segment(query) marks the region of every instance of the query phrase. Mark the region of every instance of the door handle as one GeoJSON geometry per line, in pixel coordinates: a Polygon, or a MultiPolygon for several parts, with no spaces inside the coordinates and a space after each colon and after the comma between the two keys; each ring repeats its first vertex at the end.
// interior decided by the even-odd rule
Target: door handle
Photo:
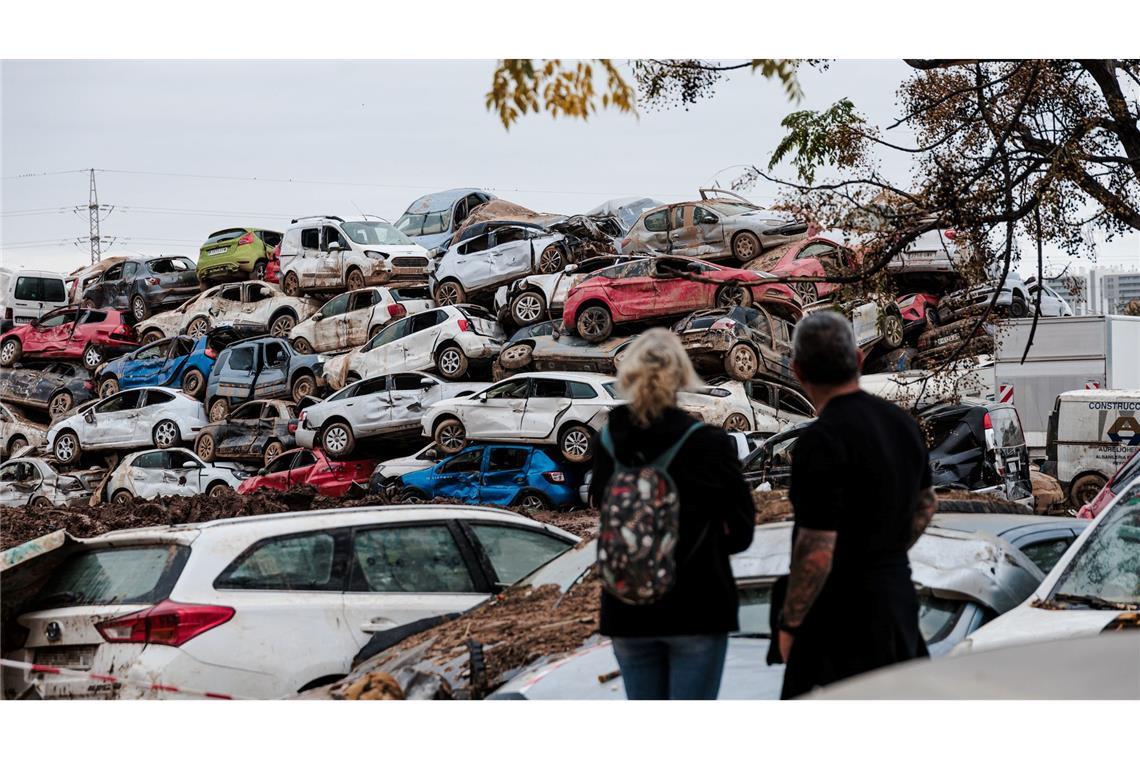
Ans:
{"type": "Polygon", "coordinates": [[[391,629],[397,626],[396,622],[388,618],[378,617],[371,620],[361,625],[361,630],[366,633],[374,633],[391,629]]]}

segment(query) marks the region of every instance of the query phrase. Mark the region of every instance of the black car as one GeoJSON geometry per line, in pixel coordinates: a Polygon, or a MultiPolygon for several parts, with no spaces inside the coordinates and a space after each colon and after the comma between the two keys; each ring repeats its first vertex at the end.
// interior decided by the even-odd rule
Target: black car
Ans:
{"type": "Polygon", "coordinates": [[[95,387],[88,371],[78,364],[66,362],[20,365],[0,372],[0,400],[19,406],[46,411],[54,419],[96,396],[95,387]]]}
{"type": "Polygon", "coordinates": [[[83,292],[83,303],[89,307],[105,307],[129,312],[137,322],[147,318],[151,313],[176,307],[198,294],[200,289],[195,263],[188,258],[180,256],[165,256],[146,259],[131,259],[117,264],[107,269],[98,280],[83,292]]]}
{"type": "Polygon", "coordinates": [[[268,462],[288,450],[296,447],[295,434],[297,426],[297,411],[293,405],[283,400],[254,400],[240,405],[221,420],[207,424],[202,428],[195,441],[194,451],[205,463],[220,460],[268,462]]]}
{"type": "Polygon", "coordinates": [[[940,404],[922,410],[918,416],[930,443],[930,460],[934,487],[964,488],[968,490],[991,490],[997,495],[1013,501],[1027,502],[1032,496],[1029,468],[1029,456],[1019,416],[1015,408],[1007,404],[963,401],[955,404],[940,404]]]}

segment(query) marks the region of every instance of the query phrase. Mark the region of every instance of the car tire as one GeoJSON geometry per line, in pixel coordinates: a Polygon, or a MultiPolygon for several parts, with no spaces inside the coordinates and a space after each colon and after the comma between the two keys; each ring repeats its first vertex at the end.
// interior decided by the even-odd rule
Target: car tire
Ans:
{"type": "Polygon", "coordinates": [[[448,280],[437,286],[434,296],[437,306],[445,306],[461,304],[466,302],[467,296],[466,292],[462,286],[457,282],[453,280],[448,280]]]}
{"type": "Polygon", "coordinates": [[[345,284],[348,291],[358,290],[365,287],[365,279],[363,274],[360,269],[353,267],[346,272],[345,284]]]}
{"type": "Polygon", "coordinates": [[[212,435],[208,433],[203,433],[198,436],[194,447],[195,453],[203,462],[210,463],[214,461],[216,454],[216,443],[212,435]]]}
{"type": "Polygon", "coordinates": [[[269,324],[269,334],[274,337],[287,337],[289,333],[297,323],[296,317],[290,313],[282,313],[274,315],[269,324]]]}
{"type": "Polygon", "coordinates": [[[577,464],[589,461],[592,457],[592,444],[593,434],[589,427],[583,424],[573,424],[566,427],[558,436],[558,444],[559,450],[567,461],[577,464]]]}
{"type": "Polygon", "coordinates": [[[798,282],[796,283],[790,283],[790,287],[799,299],[802,306],[807,306],[816,303],[819,299],[817,287],[816,283],[806,282],[798,282]]]}
{"type": "Polygon", "coordinates": [[[112,503],[120,506],[128,504],[132,500],[134,499],[134,495],[129,491],[125,489],[119,489],[112,495],[111,500],[112,503]]]}
{"type": "Polygon", "coordinates": [[[146,345],[161,340],[165,337],[164,333],[160,330],[156,329],[147,329],[141,336],[140,340],[143,345],[146,345]]]}
{"type": "Polygon", "coordinates": [[[748,288],[738,284],[731,283],[720,287],[716,292],[715,301],[716,307],[725,308],[736,306],[748,307],[752,304],[753,298],[752,292],[748,288]]]}
{"type": "Polygon", "coordinates": [[[742,264],[751,261],[760,256],[763,250],[760,240],[755,234],[746,230],[737,233],[732,240],[732,253],[734,258],[742,264]]]}
{"type": "Polygon", "coordinates": [[[427,502],[428,498],[426,494],[418,489],[412,488],[406,488],[401,491],[399,495],[399,501],[404,503],[415,504],[427,502]]]}
{"type": "Polygon", "coordinates": [[[59,391],[51,396],[48,403],[48,412],[52,420],[60,417],[70,411],[74,406],[74,396],[68,391],[59,391]]]}
{"type": "Polygon", "coordinates": [[[14,435],[8,442],[7,450],[4,453],[6,459],[14,456],[15,452],[27,445],[28,443],[27,439],[21,435],[14,435]]]}
{"type": "Polygon", "coordinates": [[[183,376],[181,385],[183,392],[195,399],[200,400],[205,390],[206,381],[202,372],[197,369],[190,369],[185,372],[183,376]]]}
{"type": "Polygon", "coordinates": [[[271,461],[285,452],[285,446],[280,442],[275,440],[267,443],[263,453],[263,464],[267,467],[271,461]]]}
{"type": "Polygon", "coordinates": [[[723,429],[728,432],[747,432],[751,431],[751,424],[745,415],[738,412],[734,412],[725,419],[722,425],[723,429]]]}
{"type": "Polygon", "coordinates": [[[609,310],[604,306],[596,304],[584,309],[579,313],[575,322],[576,329],[579,335],[588,342],[596,344],[605,341],[613,332],[613,319],[609,310]]]}
{"type": "Polygon", "coordinates": [[[897,313],[889,312],[883,316],[882,329],[882,341],[883,345],[887,350],[892,351],[901,347],[904,341],[904,330],[905,326],[901,315],[897,313]]]}
{"type": "Polygon", "coordinates": [[[9,338],[0,345],[0,366],[6,367],[10,367],[18,361],[22,355],[22,345],[19,339],[15,338],[9,338]]]}
{"type": "Polygon", "coordinates": [[[268,261],[265,259],[258,259],[254,264],[251,270],[250,276],[250,280],[255,281],[264,281],[268,261]]]}
{"type": "Polygon", "coordinates": [[[197,339],[209,332],[210,328],[210,322],[207,317],[200,315],[195,317],[187,324],[186,335],[192,338],[197,339]]]}
{"type": "Polygon", "coordinates": [[[296,297],[300,295],[300,287],[298,275],[294,272],[288,272],[282,280],[282,289],[285,294],[292,297],[296,297]]]}
{"type": "Polygon", "coordinates": [[[51,500],[44,496],[36,496],[31,502],[29,506],[43,508],[51,508],[55,506],[51,500]]]}
{"type": "Polygon", "coordinates": [[[103,362],[103,352],[99,347],[93,344],[88,344],[83,353],[82,358],[83,366],[90,371],[92,371],[99,367],[103,362]]]}
{"type": "Polygon", "coordinates": [[[316,382],[314,377],[308,373],[302,373],[295,378],[291,387],[291,392],[294,403],[298,403],[307,396],[312,395],[316,389],[316,382]]]}
{"type": "Polygon", "coordinates": [[[151,311],[145,299],[140,295],[137,294],[131,298],[131,312],[136,322],[140,322],[150,316],[151,311]]]}
{"type": "Polygon", "coordinates": [[[456,380],[462,377],[468,372],[469,362],[464,352],[458,346],[450,345],[440,350],[437,356],[436,365],[440,374],[447,380],[456,380]]]}
{"type": "Polygon", "coordinates": [[[161,420],[152,430],[152,440],[155,446],[160,449],[167,449],[181,444],[181,435],[177,423],[172,420],[161,420]]]}
{"type": "Polygon", "coordinates": [[[546,274],[554,274],[562,271],[566,264],[566,259],[561,246],[555,243],[547,246],[540,255],[538,266],[539,273],[546,274]]]}
{"type": "Polygon", "coordinates": [[[548,510],[551,506],[549,499],[542,494],[534,491],[524,491],[517,496],[513,507],[529,510],[548,510]]]}
{"type": "Polygon", "coordinates": [[[231,486],[223,482],[218,481],[210,484],[206,490],[206,494],[209,498],[213,499],[225,497],[226,495],[234,490],[231,486]]]}
{"type": "Polygon", "coordinates": [[[99,382],[98,389],[98,394],[99,398],[106,398],[116,393],[120,390],[120,385],[118,379],[112,375],[107,375],[99,382]]]}
{"type": "Polygon", "coordinates": [[[523,343],[509,346],[502,351],[499,356],[498,362],[502,369],[517,370],[527,366],[531,361],[533,350],[533,346],[523,343]]]}
{"type": "Polygon", "coordinates": [[[215,398],[209,403],[207,415],[210,422],[216,422],[224,420],[229,411],[230,405],[228,400],[224,398],[215,398]]]}
{"type": "Polygon", "coordinates": [[[1009,316],[1015,318],[1023,318],[1029,316],[1029,308],[1027,302],[1018,294],[1014,294],[1009,309],[1009,316]]]}
{"type": "Polygon", "coordinates": [[[355,447],[355,439],[353,430],[347,422],[336,421],[326,425],[320,432],[320,446],[332,459],[346,459],[351,455],[355,447]]]}
{"type": "Polygon", "coordinates": [[[306,338],[298,337],[292,341],[293,348],[299,353],[304,354],[310,354],[315,353],[312,345],[306,338]]]}
{"type": "Polygon", "coordinates": [[[547,310],[547,305],[545,297],[541,292],[529,290],[516,295],[510,303],[510,318],[521,328],[541,321],[547,310]]]}
{"type": "Polygon", "coordinates": [[[724,363],[725,370],[731,379],[743,382],[753,379],[759,370],[760,366],[759,356],[754,348],[744,343],[737,343],[725,354],[724,363]]]}
{"type": "Polygon", "coordinates": [[[442,451],[449,455],[457,453],[463,449],[467,443],[465,427],[461,421],[453,417],[448,417],[437,423],[433,431],[433,439],[442,451]]]}
{"type": "Polygon", "coordinates": [[[77,434],[70,430],[65,430],[58,434],[53,442],[52,453],[59,462],[64,465],[68,465],[78,461],[82,453],[80,443],[77,434]]]}
{"type": "Polygon", "coordinates": [[[1107,482],[1106,478],[1098,474],[1087,474],[1079,477],[1072,482],[1070,488],[1069,500],[1072,507],[1078,509],[1087,503],[1091,502],[1103,488],[1107,482]]]}

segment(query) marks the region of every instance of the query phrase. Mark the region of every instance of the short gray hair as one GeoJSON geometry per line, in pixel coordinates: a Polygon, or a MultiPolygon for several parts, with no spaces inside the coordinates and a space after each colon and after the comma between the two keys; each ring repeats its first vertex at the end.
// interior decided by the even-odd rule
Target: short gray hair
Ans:
{"type": "Polygon", "coordinates": [[[796,326],[794,332],[793,358],[804,381],[820,385],[838,385],[856,378],[858,374],[858,357],[853,328],[850,321],[835,311],[825,310],[806,315],[796,326]]]}

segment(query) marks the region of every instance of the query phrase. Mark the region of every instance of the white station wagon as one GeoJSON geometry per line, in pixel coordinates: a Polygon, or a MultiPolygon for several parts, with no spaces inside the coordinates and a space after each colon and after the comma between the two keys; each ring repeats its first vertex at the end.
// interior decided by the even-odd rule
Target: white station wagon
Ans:
{"type": "MultiPolygon", "coordinates": [[[[69,544],[57,551],[65,554],[17,621],[29,631],[22,648],[4,654],[12,659],[232,696],[263,699],[283,697],[336,680],[350,672],[354,657],[374,634],[429,617],[465,611],[569,548],[579,541],[574,535],[504,510],[445,505],[350,508],[227,519],[203,523],[117,531],[69,544]]],[[[119,688],[83,677],[32,674],[5,670],[4,691],[44,698],[177,698],[177,694],[125,684],[119,688]]]]}

